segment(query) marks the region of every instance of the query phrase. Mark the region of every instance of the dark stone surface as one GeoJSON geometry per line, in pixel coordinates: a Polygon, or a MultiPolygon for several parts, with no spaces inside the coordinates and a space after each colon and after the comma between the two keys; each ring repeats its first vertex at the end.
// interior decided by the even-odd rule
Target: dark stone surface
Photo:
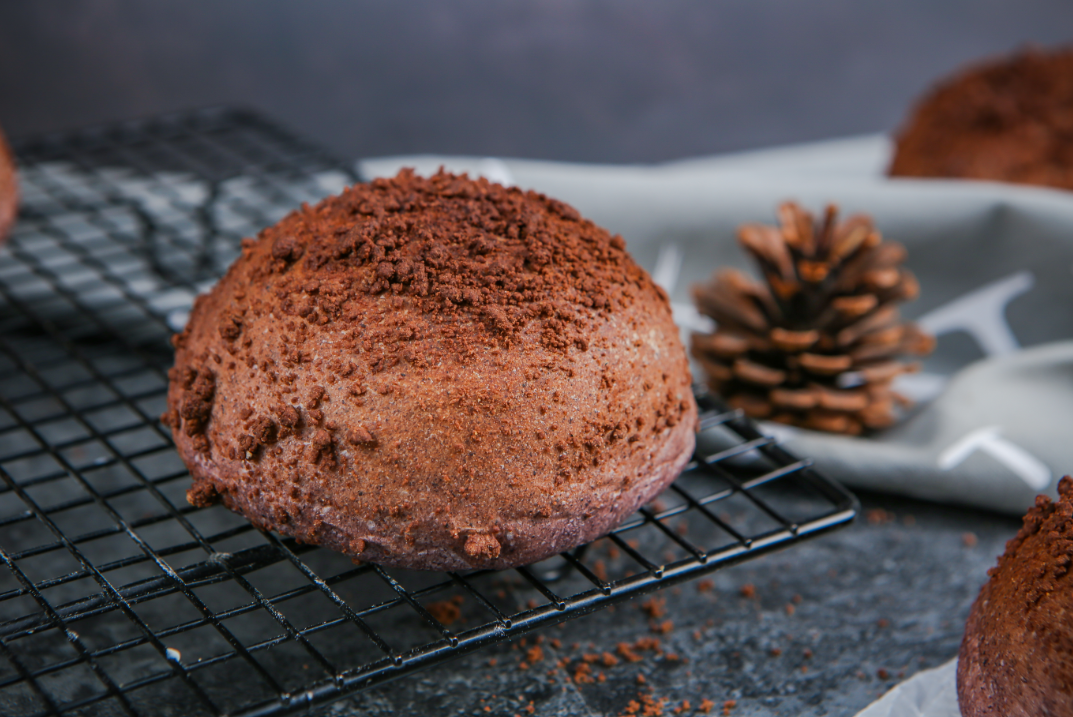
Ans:
{"type": "Polygon", "coordinates": [[[725,700],[736,700],[731,715],[853,715],[905,677],[941,664],[956,655],[968,610],[995,559],[1020,524],[1011,518],[878,495],[864,495],[862,518],[848,528],[714,574],[711,589],[702,591],[700,580],[656,594],[674,627],[668,634],[655,635],[640,600],[541,632],[544,659],[527,669],[518,668],[537,635],[528,636],[526,645],[504,644],[332,705],[321,714],[356,715],[423,714],[452,715],[525,715],[530,701],[537,716],[619,716],[640,693],[666,700],[665,715],[688,699],[694,709],[705,697],[716,703],[710,714],[720,714],[725,700]],[[603,671],[606,681],[583,685],[566,680],[587,653],[615,652],[618,642],[633,642],[642,637],[659,637],[664,656],[644,650],[642,662],[594,667],[593,674],[603,671]],[[746,583],[755,586],[755,598],[742,596],[746,583]],[[555,667],[561,657],[571,660],[566,670],[555,667]],[[559,650],[550,646],[552,638],[562,641],[559,650]]]}

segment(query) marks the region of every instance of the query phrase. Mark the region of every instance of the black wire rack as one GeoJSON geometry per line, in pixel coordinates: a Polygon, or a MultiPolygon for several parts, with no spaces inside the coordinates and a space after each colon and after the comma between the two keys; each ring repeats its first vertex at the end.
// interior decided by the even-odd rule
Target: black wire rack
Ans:
{"type": "Polygon", "coordinates": [[[0,651],[0,714],[198,714],[271,715],[308,708],[543,626],[552,625],[801,540],[853,520],[857,503],[850,494],[777,446],[740,415],[698,390],[703,426],[695,458],[668,491],[604,539],[539,564],[504,572],[430,573],[388,570],[262,532],[222,508],[195,509],[184,501],[189,477],[158,417],[165,407],[170,334],[184,324],[193,297],[220,275],[239,252],[239,242],[306,201],[314,201],[356,180],[344,165],[252,112],[216,108],[17,142],[23,198],[18,225],[0,255],[0,651]]]}

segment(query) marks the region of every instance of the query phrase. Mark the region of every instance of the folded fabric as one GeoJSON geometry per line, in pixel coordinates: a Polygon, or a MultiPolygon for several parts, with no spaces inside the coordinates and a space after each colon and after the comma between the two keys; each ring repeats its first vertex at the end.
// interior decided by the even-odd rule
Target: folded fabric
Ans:
{"type": "Polygon", "coordinates": [[[856,717],[960,717],[961,713],[958,705],[956,683],[957,660],[954,659],[938,667],[923,671],[894,687],[881,698],[856,715],[856,717]]]}
{"type": "Polygon", "coordinates": [[[747,222],[773,222],[776,205],[791,198],[816,211],[833,201],[846,213],[870,213],[886,238],[908,246],[908,266],[921,282],[922,297],[902,310],[940,338],[922,373],[905,377],[898,388],[919,402],[896,427],[872,437],[848,438],[766,424],[793,451],[816,460],[819,467],[849,485],[1022,515],[1038,492],[1055,493],[1058,478],[1073,470],[1073,442],[1063,439],[1073,417],[1073,344],[1061,343],[1073,336],[1073,192],[986,182],[891,179],[883,175],[891,146],[884,136],[869,136],[794,147],[652,165],[607,166],[488,158],[419,156],[361,160],[356,168],[368,180],[410,166],[427,175],[442,166],[548,194],[574,205],[583,215],[623,236],[633,254],[669,292],[682,331],[708,330],[711,324],[693,310],[688,289],[723,265],[754,271],[736,241],[736,227],[747,222]]]}

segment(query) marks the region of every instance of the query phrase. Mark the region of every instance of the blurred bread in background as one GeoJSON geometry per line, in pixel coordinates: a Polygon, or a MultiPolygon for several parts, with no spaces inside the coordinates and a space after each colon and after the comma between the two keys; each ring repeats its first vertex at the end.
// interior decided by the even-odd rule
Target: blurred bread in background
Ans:
{"type": "Polygon", "coordinates": [[[1029,49],[1009,57],[974,65],[940,82],[920,100],[897,138],[897,148],[889,171],[892,176],[921,177],[943,177],[992,180],[1054,187],[1073,191],[1073,47],[1047,51],[1029,49]]]}

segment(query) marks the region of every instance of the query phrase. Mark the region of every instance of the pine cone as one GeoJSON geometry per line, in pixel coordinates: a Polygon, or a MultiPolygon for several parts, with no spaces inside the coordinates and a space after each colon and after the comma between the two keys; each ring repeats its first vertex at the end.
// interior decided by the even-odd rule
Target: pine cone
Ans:
{"type": "Polygon", "coordinates": [[[820,430],[852,434],[888,426],[894,422],[894,404],[909,402],[890,388],[895,376],[920,369],[918,364],[898,361],[899,354],[927,355],[936,341],[914,324],[901,321],[896,304],[917,297],[920,287],[910,272],[899,266],[907,255],[903,245],[884,241],[869,216],[857,215],[836,224],[837,208],[829,205],[820,223],[795,203],[785,203],[778,209],[779,228],[754,223],[739,228],[739,242],[758,262],[768,285],[753,281],[737,270],[719,270],[707,284],[693,286],[693,296],[700,312],[717,321],[715,334],[693,334],[691,352],[707,374],[710,387],[749,416],[820,430]]]}

